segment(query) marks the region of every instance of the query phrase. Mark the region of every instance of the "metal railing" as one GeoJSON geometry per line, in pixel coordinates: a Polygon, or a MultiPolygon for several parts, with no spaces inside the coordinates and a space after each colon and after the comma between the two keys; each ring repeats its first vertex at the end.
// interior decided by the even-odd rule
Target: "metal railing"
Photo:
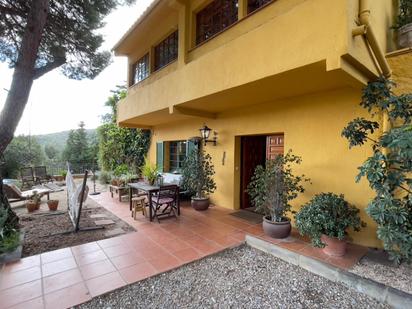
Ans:
{"type": "MultiPolygon", "coordinates": [[[[69,162],[70,170],[73,174],[84,174],[86,170],[90,171],[94,171],[98,170],[98,164],[95,162],[85,162],[81,161],[83,162],[69,162]]],[[[59,161],[61,162],[49,162],[45,164],[45,165],[47,169],[47,173],[50,175],[61,175],[63,171],[67,171],[67,162],[59,161]]]]}

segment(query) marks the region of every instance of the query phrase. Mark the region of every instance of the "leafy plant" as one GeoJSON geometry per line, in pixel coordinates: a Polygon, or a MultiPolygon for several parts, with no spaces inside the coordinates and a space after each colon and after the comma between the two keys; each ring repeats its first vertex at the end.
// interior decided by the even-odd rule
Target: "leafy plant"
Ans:
{"type": "Polygon", "coordinates": [[[66,178],[67,172],[67,170],[62,170],[60,173],[60,175],[64,177],[65,178],[66,178]]]}
{"type": "Polygon", "coordinates": [[[395,24],[394,28],[398,29],[408,24],[412,23],[412,1],[410,0],[400,0],[399,12],[396,25],[395,24]]]}
{"type": "Polygon", "coordinates": [[[191,195],[197,198],[206,198],[210,194],[214,192],[216,188],[216,185],[213,176],[215,174],[214,167],[211,160],[211,156],[203,150],[193,149],[187,156],[182,165],[181,173],[182,175],[182,186],[185,190],[189,191],[191,195]]]}
{"type": "Polygon", "coordinates": [[[324,234],[330,237],[334,237],[343,240],[347,235],[347,229],[352,228],[356,231],[360,231],[360,228],[367,225],[359,218],[359,209],[351,205],[344,199],[344,195],[337,195],[333,193],[320,193],[302,207],[295,217],[296,221],[296,226],[300,234],[311,237],[312,244],[316,247],[325,247],[325,244],[321,240],[321,235],[324,234]]]}
{"type": "Polygon", "coordinates": [[[287,220],[285,217],[287,212],[289,212],[291,208],[290,202],[297,197],[299,193],[303,193],[305,191],[302,183],[311,181],[305,175],[295,176],[292,169],[292,164],[300,164],[302,160],[299,156],[294,155],[290,149],[285,156],[280,155],[272,160],[267,160],[265,166],[257,166],[251,181],[248,186],[247,191],[251,198],[253,205],[256,206],[256,211],[264,214],[269,219],[274,222],[281,222],[287,220]]]}
{"type": "Polygon", "coordinates": [[[130,173],[130,171],[129,167],[125,164],[121,164],[115,168],[113,172],[113,175],[117,177],[119,177],[126,174],[130,173]]]}
{"type": "Polygon", "coordinates": [[[0,254],[14,250],[19,244],[20,241],[19,236],[19,232],[14,229],[7,226],[8,212],[5,208],[0,208],[0,254]]]}
{"type": "Polygon", "coordinates": [[[350,122],[342,131],[342,135],[349,140],[350,147],[364,145],[368,140],[372,145],[373,153],[359,168],[359,173],[356,179],[358,182],[363,176],[367,179],[371,188],[375,191],[376,195],[368,204],[367,213],[378,223],[377,235],[383,242],[384,248],[389,252],[391,259],[398,263],[405,261],[412,262],[412,180],[411,176],[412,168],[412,94],[395,95],[392,90],[394,82],[381,78],[376,81],[369,83],[363,90],[361,106],[365,108],[371,113],[372,117],[383,114],[387,116],[390,128],[380,136],[375,138],[372,134],[381,127],[378,122],[362,118],[358,118],[350,122]]]}
{"type": "Polygon", "coordinates": [[[107,171],[100,171],[99,174],[99,180],[101,184],[109,184],[112,178],[112,173],[107,171]]]}
{"type": "Polygon", "coordinates": [[[149,183],[150,184],[154,184],[158,176],[158,169],[156,165],[151,163],[146,156],[142,170],[142,174],[149,183]]]}

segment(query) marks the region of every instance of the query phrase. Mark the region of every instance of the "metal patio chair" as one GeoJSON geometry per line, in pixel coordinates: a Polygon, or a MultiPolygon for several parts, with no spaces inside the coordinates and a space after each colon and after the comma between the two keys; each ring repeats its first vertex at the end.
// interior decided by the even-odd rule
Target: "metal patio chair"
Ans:
{"type": "Polygon", "coordinates": [[[47,171],[46,166],[35,166],[34,169],[35,182],[41,184],[46,183],[51,181],[52,182],[53,180],[51,176],[47,174],[47,171]]]}
{"type": "Polygon", "coordinates": [[[157,194],[151,198],[151,203],[150,207],[152,207],[152,217],[157,219],[160,224],[160,219],[167,217],[174,216],[177,218],[178,215],[180,215],[180,208],[178,194],[179,194],[178,185],[167,185],[165,186],[161,186],[157,194]]]}
{"type": "Polygon", "coordinates": [[[32,167],[24,167],[20,169],[21,179],[22,183],[22,187],[27,188],[29,188],[35,184],[35,179],[32,167]]]}

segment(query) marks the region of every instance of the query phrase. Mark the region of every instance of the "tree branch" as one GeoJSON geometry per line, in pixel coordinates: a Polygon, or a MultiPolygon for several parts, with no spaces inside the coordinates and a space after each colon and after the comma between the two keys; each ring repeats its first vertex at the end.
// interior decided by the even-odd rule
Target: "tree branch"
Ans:
{"type": "Polygon", "coordinates": [[[34,74],[33,79],[37,79],[56,68],[57,68],[66,63],[66,58],[64,57],[58,57],[52,62],[50,62],[43,66],[34,70],[34,74]]]}
{"type": "Polygon", "coordinates": [[[4,14],[13,15],[23,17],[25,17],[25,14],[22,12],[9,7],[4,6],[0,5],[0,12],[4,14]]]}

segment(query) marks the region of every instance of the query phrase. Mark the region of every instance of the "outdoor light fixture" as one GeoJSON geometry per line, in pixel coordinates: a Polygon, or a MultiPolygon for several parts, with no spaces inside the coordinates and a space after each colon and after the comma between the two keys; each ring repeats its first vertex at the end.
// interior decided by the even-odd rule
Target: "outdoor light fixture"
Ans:
{"type": "Polygon", "coordinates": [[[214,130],[214,136],[212,140],[208,139],[210,138],[210,134],[212,130],[211,128],[207,127],[207,126],[205,123],[204,126],[200,129],[199,130],[201,134],[202,140],[203,138],[204,144],[206,147],[207,143],[213,143],[214,146],[216,146],[217,142],[217,134],[214,130]]]}

